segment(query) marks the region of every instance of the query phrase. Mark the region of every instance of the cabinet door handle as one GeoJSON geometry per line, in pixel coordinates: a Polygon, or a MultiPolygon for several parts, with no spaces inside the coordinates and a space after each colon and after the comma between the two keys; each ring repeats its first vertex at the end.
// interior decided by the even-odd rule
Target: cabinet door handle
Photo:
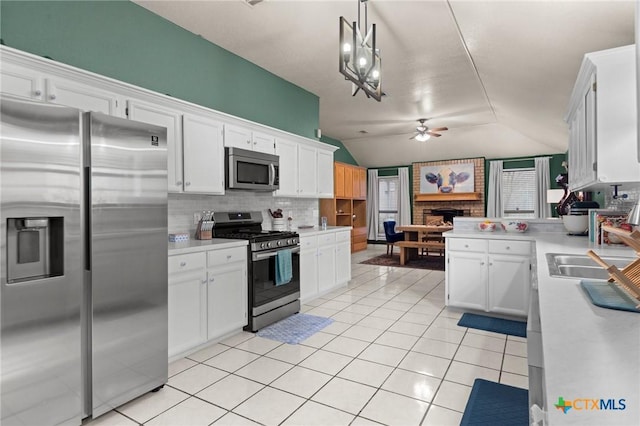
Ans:
{"type": "Polygon", "coordinates": [[[183,261],[181,263],[180,261],[180,266],[183,267],[187,265],[187,262],[183,261]]]}
{"type": "Polygon", "coordinates": [[[481,262],[480,265],[483,265],[481,266],[485,265],[485,262],[481,262]]]}
{"type": "Polygon", "coordinates": [[[177,181],[176,184],[176,186],[178,186],[182,185],[182,181],[177,181]]]}
{"type": "Polygon", "coordinates": [[[216,278],[213,277],[209,278],[209,283],[214,283],[215,279],[216,278]]]}
{"type": "Polygon", "coordinates": [[[247,144],[251,144],[251,141],[249,140],[246,141],[247,144]]]}
{"type": "Polygon", "coordinates": [[[42,93],[41,90],[35,90],[34,95],[39,97],[39,95],[40,97],[42,93]]]}
{"type": "Polygon", "coordinates": [[[226,258],[228,260],[230,260],[232,257],[232,255],[227,255],[226,258]]]}
{"type": "Polygon", "coordinates": [[[185,182],[186,187],[187,186],[190,186],[192,184],[189,182],[185,182]]]}
{"type": "Polygon", "coordinates": [[[56,99],[56,95],[54,94],[52,94],[48,97],[52,100],[55,100],[56,99]]]}
{"type": "Polygon", "coordinates": [[[202,284],[206,284],[208,281],[209,280],[206,279],[202,280],[202,284]]]}
{"type": "Polygon", "coordinates": [[[510,250],[510,246],[506,246],[506,250],[510,250]]]}
{"type": "Polygon", "coordinates": [[[492,266],[494,264],[491,262],[490,261],[489,266],[492,266]]]}

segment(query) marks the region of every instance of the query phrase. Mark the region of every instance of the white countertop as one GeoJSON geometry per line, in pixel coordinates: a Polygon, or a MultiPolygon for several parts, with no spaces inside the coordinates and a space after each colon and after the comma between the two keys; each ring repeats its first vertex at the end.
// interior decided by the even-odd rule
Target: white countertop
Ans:
{"type": "Polygon", "coordinates": [[[545,253],[560,253],[585,254],[589,248],[602,255],[635,257],[634,252],[626,246],[602,247],[589,243],[586,237],[568,236],[563,233],[518,233],[467,231],[458,232],[454,230],[443,234],[447,237],[507,239],[522,239],[536,241],[537,277],[540,306],[546,397],[546,409],[550,425],[640,425],[640,314],[601,308],[593,305],[576,280],[549,276],[545,253]],[[618,399],[625,399],[625,410],[580,410],[572,408],[565,414],[554,406],[560,396],[567,401],[578,399],[614,399],[618,408],[618,399]]]}
{"type": "Polygon", "coordinates": [[[248,242],[244,240],[214,238],[210,240],[201,240],[191,239],[185,242],[168,242],[168,254],[171,255],[183,254],[197,252],[210,249],[223,249],[236,247],[247,246],[248,242]]]}
{"type": "Polygon", "coordinates": [[[330,232],[349,231],[353,228],[350,226],[327,226],[327,230],[323,230],[319,227],[299,229],[295,230],[301,237],[317,235],[324,233],[330,232]]]}

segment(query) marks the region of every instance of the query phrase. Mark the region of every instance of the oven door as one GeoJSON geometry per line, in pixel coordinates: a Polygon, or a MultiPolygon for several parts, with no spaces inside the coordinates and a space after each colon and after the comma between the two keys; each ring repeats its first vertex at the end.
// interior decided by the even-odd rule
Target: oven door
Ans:
{"type": "Polygon", "coordinates": [[[250,297],[251,309],[254,316],[269,311],[299,298],[300,284],[300,274],[299,270],[300,262],[300,247],[298,246],[291,249],[292,255],[292,278],[290,282],[276,286],[276,255],[279,250],[263,252],[252,253],[252,259],[250,283],[250,297]]]}

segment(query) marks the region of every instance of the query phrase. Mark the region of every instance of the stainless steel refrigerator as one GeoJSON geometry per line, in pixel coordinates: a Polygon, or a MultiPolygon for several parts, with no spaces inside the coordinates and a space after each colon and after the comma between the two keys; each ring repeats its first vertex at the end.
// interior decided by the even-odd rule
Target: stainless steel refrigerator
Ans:
{"type": "Polygon", "coordinates": [[[0,203],[0,379],[1,404],[0,421],[1,425],[78,425],[84,417],[96,417],[144,393],[162,386],[167,380],[167,190],[166,129],[96,113],[83,113],[76,109],[3,97],[0,101],[0,203]]]}

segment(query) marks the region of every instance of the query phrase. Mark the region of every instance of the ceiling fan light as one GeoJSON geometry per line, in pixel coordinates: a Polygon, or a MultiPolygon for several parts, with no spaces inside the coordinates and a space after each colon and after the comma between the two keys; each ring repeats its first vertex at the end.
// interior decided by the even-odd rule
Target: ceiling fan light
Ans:
{"type": "Polygon", "coordinates": [[[430,139],[430,135],[426,133],[420,133],[414,138],[417,140],[421,142],[424,142],[430,139]]]}

